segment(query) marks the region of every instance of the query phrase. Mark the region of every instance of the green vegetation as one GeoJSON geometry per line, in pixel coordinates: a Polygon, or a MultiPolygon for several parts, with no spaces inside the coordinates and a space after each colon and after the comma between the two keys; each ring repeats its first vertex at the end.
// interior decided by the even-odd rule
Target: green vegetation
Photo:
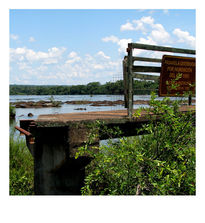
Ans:
{"type": "Polygon", "coordinates": [[[33,195],[34,193],[34,182],[33,177],[34,179],[33,166],[33,158],[28,149],[26,146],[25,140],[24,140],[19,137],[18,138],[14,137],[14,133],[11,133],[10,136],[10,165],[9,163],[10,169],[10,184],[9,182],[10,187],[9,191],[10,195],[33,195]]]}
{"type": "MultiPolygon", "coordinates": [[[[85,85],[62,86],[52,86],[46,85],[42,86],[32,85],[10,85],[10,95],[77,95],[81,94],[83,95],[104,94],[113,94],[115,95],[120,94],[124,94],[124,89],[123,82],[124,81],[120,80],[114,83],[112,82],[108,82],[104,84],[100,84],[99,82],[92,82],[85,85]]],[[[134,94],[142,95],[146,94],[150,94],[151,91],[154,91],[158,89],[158,82],[148,81],[140,81],[136,80],[135,79],[133,89],[134,87],[134,94]]]]}
{"type": "MultiPolygon", "coordinates": [[[[151,93],[150,108],[144,108],[147,112],[147,119],[151,121],[140,129],[136,129],[136,136],[127,138],[121,137],[121,133],[119,129],[108,129],[103,123],[96,121],[95,125],[90,126],[91,131],[85,146],[81,147],[77,153],[76,158],[85,155],[89,155],[94,158],[86,168],[85,186],[81,189],[83,195],[195,195],[196,191],[195,148],[195,111],[180,112],[180,104],[183,102],[178,100],[173,101],[166,97],[162,101],[156,100],[156,95],[151,93]],[[109,144],[98,147],[93,146],[95,139],[99,137],[99,132],[110,136],[109,144]],[[110,140],[117,137],[121,138],[114,142],[110,140]]],[[[11,133],[10,140],[10,195],[33,194],[33,159],[26,146],[24,141],[17,139],[17,141],[11,133]]],[[[142,108],[136,111],[133,118],[137,119],[141,117],[142,108]]],[[[93,92],[97,91],[97,88],[93,88],[93,92]]],[[[172,86],[175,87],[175,82],[172,86]]]]}
{"type": "Polygon", "coordinates": [[[9,112],[10,118],[15,118],[16,113],[15,106],[14,106],[10,104],[9,108],[9,112]]]}
{"type": "Polygon", "coordinates": [[[50,101],[54,107],[59,107],[63,104],[62,103],[61,101],[55,101],[53,95],[51,95],[50,100],[50,101]]]}
{"type": "MultiPolygon", "coordinates": [[[[89,149],[92,144],[92,140],[98,136],[96,129],[102,129],[103,125],[98,123],[93,128],[86,146],[79,149],[76,158],[88,152],[94,158],[91,163],[87,166],[86,172],[85,185],[82,189],[82,195],[195,195],[195,113],[191,112],[183,113],[179,111],[179,102],[170,100],[169,98],[165,98],[161,101],[156,100],[155,94],[151,94],[150,108],[147,109],[148,115],[151,111],[155,116],[147,115],[151,122],[145,125],[140,129],[136,130],[136,134],[142,132],[147,133],[140,136],[128,138],[122,138],[117,142],[114,143],[110,140],[107,146],[96,147],[97,150],[89,149]],[[160,122],[155,119],[160,115],[160,122]]],[[[116,130],[111,130],[111,136],[121,133],[116,130]]],[[[140,118],[140,110],[136,114],[136,118],[140,118]]],[[[105,128],[106,132],[110,131],[105,128]]]]}
{"type": "MultiPolygon", "coordinates": [[[[155,116],[147,115],[151,122],[145,125],[140,129],[136,130],[136,134],[142,132],[147,134],[134,137],[120,139],[116,142],[109,140],[108,144],[98,147],[90,149],[94,139],[98,136],[99,129],[110,136],[110,138],[115,138],[121,134],[119,129],[108,129],[103,123],[97,122],[94,126],[86,146],[80,148],[75,158],[85,154],[89,154],[94,158],[90,164],[86,167],[86,173],[85,184],[82,190],[82,195],[195,195],[195,113],[191,112],[183,113],[179,112],[179,101],[172,101],[168,98],[165,98],[161,101],[156,100],[156,95],[151,94],[150,108],[147,108],[148,113],[153,112],[155,116]],[[155,119],[159,115],[162,117],[160,122],[155,119]]],[[[15,139],[12,133],[10,139],[10,195],[30,195],[34,193],[33,170],[33,159],[26,146],[25,141],[19,138],[15,139]]],[[[141,117],[141,109],[135,113],[135,118],[141,117]]]]}

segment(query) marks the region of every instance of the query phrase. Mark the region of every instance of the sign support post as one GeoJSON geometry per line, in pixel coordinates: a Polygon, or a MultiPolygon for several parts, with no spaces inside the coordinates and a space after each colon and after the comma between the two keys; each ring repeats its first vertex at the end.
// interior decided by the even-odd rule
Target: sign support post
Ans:
{"type": "Polygon", "coordinates": [[[189,95],[188,102],[189,105],[191,105],[192,101],[192,97],[193,96],[189,95]]]}

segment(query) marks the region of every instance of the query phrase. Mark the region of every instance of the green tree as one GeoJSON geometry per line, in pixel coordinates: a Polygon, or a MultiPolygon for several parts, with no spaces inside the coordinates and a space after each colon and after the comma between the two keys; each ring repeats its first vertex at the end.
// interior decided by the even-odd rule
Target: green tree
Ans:
{"type": "MultiPolygon", "coordinates": [[[[99,82],[94,82],[88,83],[87,85],[83,85],[61,86],[52,86],[46,85],[42,86],[34,85],[10,85],[10,95],[16,95],[20,94],[25,95],[65,95],[72,94],[70,95],[83,94],[122,94],[124,93],[124,89],[123,80],[119,80],[115,82],[108,82],[104,84],[100,84],[99,82]]],[[[157,82],[147,81],[141,81],[135,80],[134,83],[134,93],[137,94],[150,94],[150,91],[158,88],[158,84],[157,82]]]]}

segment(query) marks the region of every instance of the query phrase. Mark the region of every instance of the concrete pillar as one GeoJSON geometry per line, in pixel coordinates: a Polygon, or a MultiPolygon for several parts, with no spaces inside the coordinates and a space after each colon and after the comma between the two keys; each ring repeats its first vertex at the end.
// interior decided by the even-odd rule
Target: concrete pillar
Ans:
{"type": "Polygon", "coordinates": [[[36,131],[35,141],[34,158],[34,189],[36,195],[80,195],[80,190],[83,185],[84,181],[85,171],[85,167],[90,161],[90,157],[81,157],[77,159],[70,157],[70,143],[71,139],[69,140],[69,127],[51,127],[49,128],[38,128],[38,131],[36,131]]]}

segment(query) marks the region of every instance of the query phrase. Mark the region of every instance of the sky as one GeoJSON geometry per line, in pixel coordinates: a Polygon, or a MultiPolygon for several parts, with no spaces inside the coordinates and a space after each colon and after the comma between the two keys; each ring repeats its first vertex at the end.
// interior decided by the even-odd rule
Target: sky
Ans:
{"type": "MultiPolygon", "coordinates": [[[[138,10],[137,9],[125,10],[82,9],[74,10],[70,9],[66,10],[11,9],[9,14],[10,24],[10,75],[9,84],[16,84],[41,85],[71,85],[86,84],[90,82],[98,81],[102,84],[122,77],[122,60],[126,53],[127,44],[131,42],[191,49],[195,49],[195,41],[196,37],[195,30],[196,26],[195,9],[162,9],[158,10],[154,9],[138,10]]],[[[133,55],[161,58],[164,53],[155,52],[140,50],[135,50],[133,55]]]]}

